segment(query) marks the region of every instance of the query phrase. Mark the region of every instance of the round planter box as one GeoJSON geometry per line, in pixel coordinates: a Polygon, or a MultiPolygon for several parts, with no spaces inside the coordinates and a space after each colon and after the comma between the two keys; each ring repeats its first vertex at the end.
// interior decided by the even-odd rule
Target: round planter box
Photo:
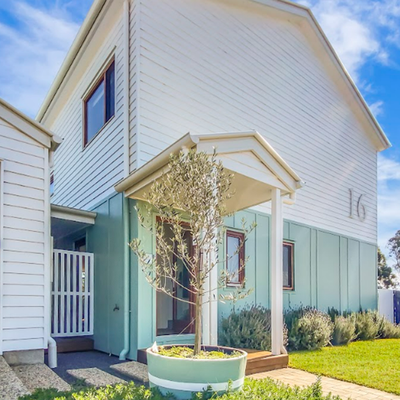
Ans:
{"type": "MultiPolygon", "coordinates": [[[[226,347],[210,346],[203,346],[202,348],[207,351],[222,351],[229,354],[234,351],[241,352],[240,356],[234,358],[220,359],[187,359],[162,356],[154,352],[149,348],[147,351],[147,358],[150,386],[158,388],[162,394],[172,393],[179,399],[190,399],[193,392],[200,392],[210,389],[213,391],[221,393],[225,392],[229,386],[231,390],[238,390],[243,386],[247,359],[247,353],[241,350],[226,347]]],[[[166,348],[175,347],[180,345],[164,346],[166,348]]],[[[194,347],[189,345],[181,345],[187,347],[194,347]]]]}

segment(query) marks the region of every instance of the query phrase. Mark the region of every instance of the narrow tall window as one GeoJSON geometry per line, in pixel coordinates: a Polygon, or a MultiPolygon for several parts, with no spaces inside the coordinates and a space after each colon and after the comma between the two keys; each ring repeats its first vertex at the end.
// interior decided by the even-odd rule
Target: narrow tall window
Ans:
{"type": "Polygon", "coordinates": [[[115,114],[115,62],[112,61],[88,95],[84,101],[84,145],[86,146],[96,135],[102,128],[115,114]]]}
{"type": "Polygon", "coordinates": [[[294,273],[293,275],[294,269],[294,243],[284,242],[283,245],[283,288],[287,290],[294,290],[294,273]]]}
{"type": "Polygon", "coordinates": [[[233,231],[228,230],[226,234],[226,267],[228,276],[227,285],[238,285],[243,283],[245,275],[244,272],[245,252],[244,243],[244,234],[239,232],[233,231]]]}

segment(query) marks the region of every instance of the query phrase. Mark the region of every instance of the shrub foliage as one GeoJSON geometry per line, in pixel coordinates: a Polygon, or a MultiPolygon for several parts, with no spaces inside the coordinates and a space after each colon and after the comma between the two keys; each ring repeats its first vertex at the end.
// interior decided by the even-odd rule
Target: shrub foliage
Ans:
{"type": "MultiPolygon", "coordinates": [[[[232,400],[255,400],[264,399],[287,400],[340,400],[340,397],[326,396],[323,395],[319,378],[316,383],[304,389],[294,388],[281,384],[277,383],[270,379],[260,380],[256,380],[246,379],[243,390],[239,391],[232,391],[221,396],[217,396],[210,392],[204,392],[193,395],[192,399],[203,400],[209,399],[232,400]]],[[[133,383],[127,384],[120,384],[97,389],[90,389],[85,391],[77,392],[60,393],[52,389],[36,391],[33,395],[24,396],[19,400],[155,400],[176,399],[172,396],[163,396],[155,389],[150,389],[143,386],[137,386],[133,383]]]]}
{"type": "Polygon", "coordinates": [[[231,313],[228,317],[223,319],[221,323],[221,329],[219,339],[221,345],[238,348],[261,350],[271,350],[271,312],[270,310],[258,305],[252,305],[250,306],[246,306],[239,311],[231,313]]]}
{"type": "Polygon", "coordinates": [[[356,329],[355,324],[355,320],[354,316],[350,315],[349,317],[339,316],[335,316],[333,323],[334,323],[334,327],[331,341],[333,345],[347,345],[352,341],[356,339],[356,335],[355,331],[356,329]]]}
{"type": "Polygon", "coordinates": [[[286,315],[286,319],[289,331],[288,336],[288,344],[290,349],[295,350],[303,350],[301,349],[314,350],[319,349],[327,345],[330,341],[333,331],[333,324],[328,314],[312,308],[299,308],[301,309],[289,311],[286,315]]]}

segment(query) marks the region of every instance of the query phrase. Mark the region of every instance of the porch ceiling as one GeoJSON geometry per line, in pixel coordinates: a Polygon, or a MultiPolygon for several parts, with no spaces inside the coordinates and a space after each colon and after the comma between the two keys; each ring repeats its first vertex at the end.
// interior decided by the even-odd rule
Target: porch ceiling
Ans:
{"type": "Polygon", "coordinates": [[[93,212],[51,204],[51,233],[54,238],[61,238],[79,231],[89,226],[94,225],[97,214],[93,212]]]}
{"type": "Polygon", "coordinates": [[[183,149],[190,149],[195,148],[200,151],[212,154],[215,147],[219,160],[223,162],[224,167],[232,172],[234,176],[232,184],[235,195],[230,199],[226,205],[228,212],[234,212],[269,201],[272,195],[272,189],[276,188],[280,189],[282,196],[292,194],[304,184],[301,179],[257,131],[244,132],[209,134],[187,134],[146,164],[115,185],[115,189],[119,192],[124,192],[125,196],[144,201],[144,195],[150,188],[153,182],[168,173],[168,161],[171,153],[176,153],[183,149]]]}

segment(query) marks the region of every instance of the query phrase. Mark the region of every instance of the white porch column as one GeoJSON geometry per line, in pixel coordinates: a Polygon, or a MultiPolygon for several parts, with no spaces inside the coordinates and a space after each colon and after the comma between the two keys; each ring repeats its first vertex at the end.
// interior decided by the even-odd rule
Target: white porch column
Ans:
{"type": "Polygon", "coordinates": [[[272,223],[271,226],[271,327],[272,355],[278,355],[284,352],[283,341],[283,256],[283,218],[282,201],[280,189],[275,188],[272,190],[271,207],[272,205],[271,216],[272,223]]]}
{"type": "MultiPolygon", "coordinates": [[[[204,302],[203,307],[203,321],[202,325],[203,345],[218,345],[218,271],[218,266],[215,266],[208,275],[204,289],[206,294],[203,299],[204,302]]],[[[208,265],[215,264],[217,257],[216,250],[214,247],[209,254],[208,265]]]]}

